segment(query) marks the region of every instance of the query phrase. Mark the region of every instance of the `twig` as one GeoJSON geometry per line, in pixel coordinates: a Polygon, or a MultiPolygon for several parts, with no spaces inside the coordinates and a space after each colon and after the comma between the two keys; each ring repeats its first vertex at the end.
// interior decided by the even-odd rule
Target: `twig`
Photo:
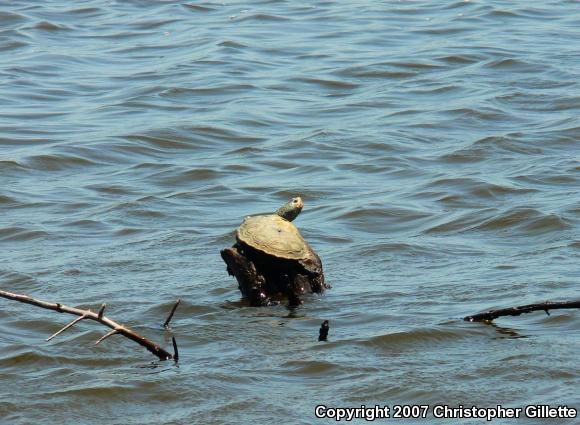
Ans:
{"type": "Polygon", "coordinates": [[[94,343],[97,345],[101,342],[108,338],[109,337],[114,335],[118,333],[118,331],[114,329],[106,334],[94,343]]]}
{"type": "MultiPolygon", "coordinates": [[[[98,322],[112,329],[117,333],[122,335],[132,340],[145,348],[161,360],[165,360],[172,359],[172,355],[161,347],[130,329],[108,318],[101,313],[104,311],[104,304],[100,310],[100,315],[90,310],[84,310],[68,306],[58,303],[52,303],[32,298],[28,296],[0,290],[0,297],[17,301],[62,313],[66,313],[83,317],[79,321],[83,319],[90,319],[98,322]]],[[[58,332],[58,334],[74,325],[77,321],[73,321],[58,332]]],[[[106,335],[100,341],[113,334],[110,332],[106,335]]]]}
{"type": "Polygon", "coordinates": [[[103,317],[104,311],[106,307],[106,304],[103,303],[100,308],[97,314],[98,319],[101,319],[103,317]]]}
{"type": "Polygon", "coordinates": [[[169,329],[169,323],[173,317],[174,314],[180,303],[180,299],[177,299],[176,303],[175,303],[170,312],[170,313],[167,318],[163,325],[163,326],[165,329],[169,329]]]}
{"type": "Polygon", "coordinates": [[[55,337],[59,335],[66,330],[87,317],[86,314],[75,319],[55,333],[46,339],[47,342],[51,340],[55,337]]]}
{"type": "Polygon", "coordinates": [[[501,309],[493,310],[465,317],[464,320],[472,322],[491,321],[499,317],[506,316],[518,316],[524,313],[529,313],[533,311],[544,311],[549,315],[549,310],[561,309],[580,308],[580,300],[573,300],[575,301],[555,302],[548,301],[541,303],[525,305],[501,309]]]}
{"type": "Polygon", "coordinates": [[[178,362],[179,356],[178,349],[175,337],[173,335],[172,338],[172,342],[174,351],[173,358],[176,364],[178,362]]]}

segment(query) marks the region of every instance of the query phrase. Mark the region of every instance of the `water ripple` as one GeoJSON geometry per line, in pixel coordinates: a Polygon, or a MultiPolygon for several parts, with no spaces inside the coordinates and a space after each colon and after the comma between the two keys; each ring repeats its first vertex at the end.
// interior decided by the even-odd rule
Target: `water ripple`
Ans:
{"type": "Polygon", "coordinates": [[[175,335],[182,358],[179,364],[150,365],[149,353],[117,336],[93,346],[105,329],[84,321],[48,345],[41,341],[69,320],[59,315],[2,299],[0,310],[0,376],[5,388],[0,405],[0,422],[45,425],[51,422],[140,423],[194,423],[207,416],[217,423],[267,423],[277,411],[291,423],[310,423],[316,403],[339,406],[377,403],[495,405],[499,402],[514,406],[559,402],[574,405],[579,321],[574,310],[501,319],[494,326],[463,323],[460,317],[490,308],[577,297],[579,202],[578,48],[580,23],[571,1],[529,2],[426,1],[294,2],[267,0],[256,2],[180,1],[38,2],[15,0],[4,3],[0,15],[0,194],[0,288],[94,309],[106,302],[108,314],[170,349],[175,335]],[[247,307],[218,253],[235,242],[235,230],[245,215],[272,212],[296,194],[305,198],[305,209],[294,222],[321,257],[331,290],[290,311],[283,305],[260,309],[247,307]],[[161,330],[161,324],[177,298],[183,299],[169,331],[161,330]],[[331,320],[328,342],[317,341],[321,320],[331,320]],[[521,388],[543,388],[532,395],[521,388]]]}

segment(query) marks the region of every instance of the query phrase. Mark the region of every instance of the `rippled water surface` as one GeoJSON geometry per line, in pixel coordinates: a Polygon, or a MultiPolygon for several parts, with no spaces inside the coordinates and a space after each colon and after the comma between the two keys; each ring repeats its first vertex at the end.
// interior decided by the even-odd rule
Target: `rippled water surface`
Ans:
{"type": "MultiPolygon", "coordinates": [[[[182,355],[178,367],[169,361],[150,368],[151,354],[120,336],[92,345],[107,329],[84,322],[47,344],[44,339],[73,318],[0,298],[0,422],[4,424],[199,424],[335,423],[314,418],[315,405],[436,404],[522,407],[529,403],[578,406],[580,313],[572,309],[499,319],[492,325],[465,323],[461,317],[491,308],[578,297],[580,237],[580,4],[576,1],[294,1],[222,2],[13,0],[0,4],[0,289],[93,309],[106,301],[107,314],[169,348],[174,334],[182,355]],[[333,289],[290,312],[286,307],[252,308],[243,305],[234,279],[228,276],[218,250],[233,243],[234,231],[244,215],[271,211],[298,193],[307,204],[296,223],[320,255],[333,289]],[[183,299],[170,332],[159,327],[176,298],[183,299]],[[317,342],[319,324],[327,318],[331,325],[329,342],[317,342]]],[[[406,423],[458,423],[430,419],[406,423]]],[[[528,419],[525,423],[554,423],[558,421],[528,419]]]]}

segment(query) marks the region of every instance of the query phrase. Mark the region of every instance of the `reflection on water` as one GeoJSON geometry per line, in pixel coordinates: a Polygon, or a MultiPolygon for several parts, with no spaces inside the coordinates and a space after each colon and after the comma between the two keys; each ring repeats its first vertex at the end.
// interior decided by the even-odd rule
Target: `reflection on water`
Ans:
{"type": "Polygon", "coordinates": [[[497,324],[493,323],[489,323],[489,325],[493,327],[500,335],[497,337],[502,338],[508,338],[512,339],[523,338],[528,338],[528,336],[519,334],[516,330],[509,328],[498,326],[497,324]]]}
{"type": "Polygon", "coordinates": [[[539,301],[577,299],[579,202],[578,54],[578,19],[573,2],[557,0],[544,3],[488,1],[285,2],[266,0],[253,4],[230,2],[29,2],[15,0],[0,6],[0,288],[70,305],[96,308],[105,301],[112,316],[170,349],[172,333],[159,331],[160,322],[177,297],[183,300],[171,326],[180,348],[180,366],[136,367],[151,362],[147,352],[118,337],[93,346],[103,330],[87,323],[47,344],[42,340],[63,326],[69,318],[0,299],[1,422],[18,424],[79,423],[166,424],[271,422],[274,413],[291,423],[311,424],[316,404],[336,406],[437,403],[473,405],[577,404],[578,314],[572,310],[500,319],[492,326],[462,322],[462,317],[484,310],[539,301]],[[218,250],[233,243],[234,231],[245,215],[270,211],[295,194],[305,199],[305,209],[295,223],[320,255],[333,289],[292,311],[281,305],[257,310],[240,301],[236,282],[228,276],[218,250]],[[328,342],[317,342],[321,321],[331,322],[328,342]]]}

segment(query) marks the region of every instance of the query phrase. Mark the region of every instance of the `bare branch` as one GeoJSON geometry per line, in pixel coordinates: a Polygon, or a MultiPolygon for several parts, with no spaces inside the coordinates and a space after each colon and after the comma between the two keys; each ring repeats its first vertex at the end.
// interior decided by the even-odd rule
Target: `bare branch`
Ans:
{"type": "Polygon", "coordinates": [[[180,299],[177,299],[176,303],[175,303],[170,312],[170,313],[167,318],[163,325],[163,326],[165,329],[169,329],[169,323],[173,317],[174,314],[180,303],[180,299]]]}
{"type": "Polygon", "coordinates": [[[178,362],[179,356],[178,349],[175,337],[173,335],[172,337],[172,342],[174,351],[173,358],[176,363],[178,362]]]}
{"type": "MultiPolygon", "coordinates": [[[[18,294],[0,290],[0,297],[17,301],[62,313],[67,313],[96,321],[114,330],[114,331],[132,340],[145,348],[161,360],[168,360],[174,356],[153,342],[138,334],[132,330],[104,316],[89,310],[84,310],[68,306],[58,303],[52,303],[41,300],[35,299],[26,295],[18,294]]],[[[104,312],[104,304],[100,309],[104,312]]],[[[71,323],[69,327],[75,323],[71,323]]]]}
{"type": "Polygon", "coordinates": [[[95,343],[95,345],[101,344],[99,343],[103,341],[106,339],[111,336],[116,335],[114,334],[120,333],[116,330],[112,330],[106,334],[98,340],[95,343]]]}
{"type": "Polygon", "coordinates": [[[533,311],[544,311],[549,315],[548,310],[563,309],[580,308],[580,300],[573,300],[575,301],[559,302],[555,302],[547,301],[542,303],[532,304],[493,310],[465,317],[464,320],[473,322],[486,321],[492,321],[498,317],[507,316],[518,316],[524,313],[529,313],[533,311]]]}
{"type": "Polygon", "coordinates": [[[63,332],[82,320],[86,318],[88,316],[83,315],[75,319],[55,333],[46,339],[47,342],[51,340],[62,333],[63,332]]]}

